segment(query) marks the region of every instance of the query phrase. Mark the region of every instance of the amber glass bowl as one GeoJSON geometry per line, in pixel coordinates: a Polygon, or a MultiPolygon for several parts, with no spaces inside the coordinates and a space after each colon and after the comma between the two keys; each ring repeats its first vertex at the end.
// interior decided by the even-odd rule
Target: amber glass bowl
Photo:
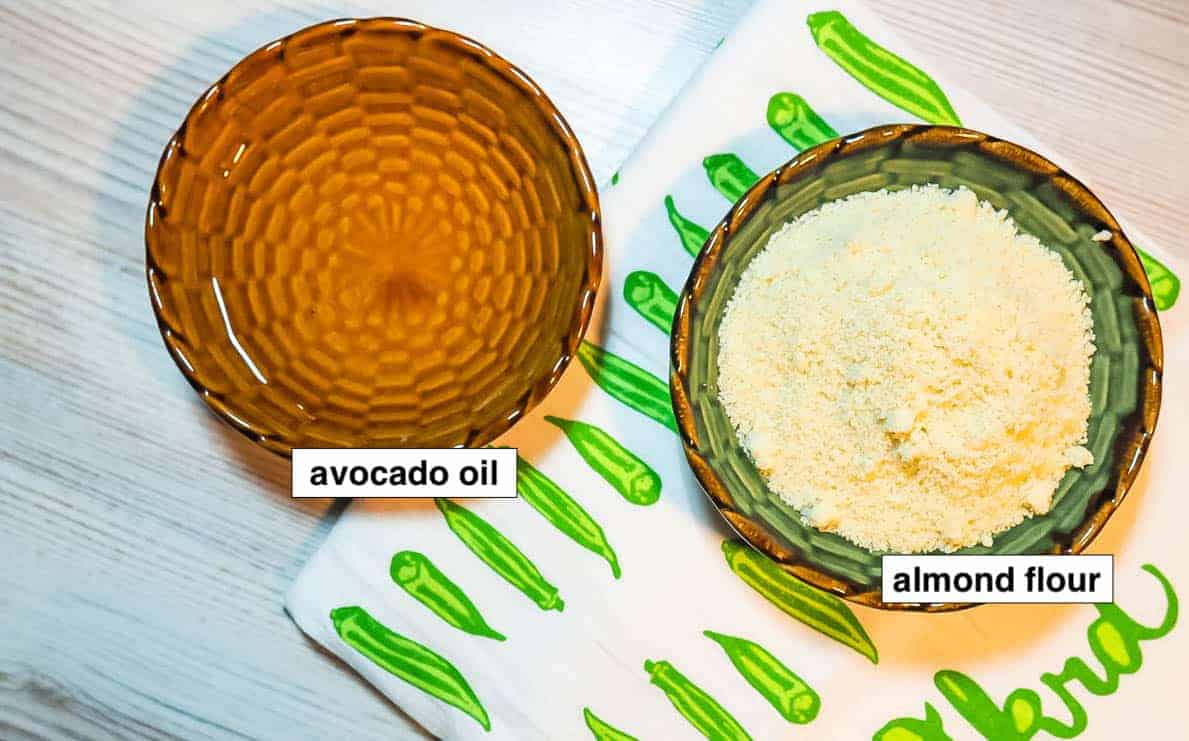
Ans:
{"type": "Polygon", "coordinates": [[[576,350],[589,321],[601,273],[601,234],[597,192],[577,139],[550,100],[524,73],[471,39],[406,20],[378,18],[320,23],[261,48],[239,63],[200,98],[164,151],[151,194],[146,221],[147,275],[152,304],[166,345],[184,375],[214,412],[254,440],[284,456],[294,447],[439,447],[484,445],[506,430],[553,387],[576,350]]]}
{"type": "Polygon", "coordinates": [[[830,141],[805,151],[757,182],[713,231],[697,259],[678,304],[672,340],[671,394],[686,456],[699,481],[720,512],[744,539],[803,581],[865,605],[891,609],[941,611],[970,606],[946,603],[884,603],[881,594],[881,556],[833,534],[803,524],[798,512],[772,492],[739,441],[717,396],[718,331],[725,306],[747,265],[785,223],[829,201],[856,193],[932,183],[948,188],[967,187],[998,208],[1007,210],[1021,229],[1033,234],[1058,254],[1089,292],[1096,340],[1090,383],[1091,409],[1087,441],[1095,462],[1083,469],[1070,469],[1058,486],[1051,510],[996,535],[992,546],[961,549],[962,554],[1080,553],[1096,536],[1132,486],[1154,431],[1160,404],[1163,356],[1160,327],[1142,262],[1115,219],[1086,187],[1040,155],[1017,145],[971,130],[951,127],[887,125],[830,141]],[[1091,237],[1107,229],[1112,237],[1103,243],[1091,237]]]}

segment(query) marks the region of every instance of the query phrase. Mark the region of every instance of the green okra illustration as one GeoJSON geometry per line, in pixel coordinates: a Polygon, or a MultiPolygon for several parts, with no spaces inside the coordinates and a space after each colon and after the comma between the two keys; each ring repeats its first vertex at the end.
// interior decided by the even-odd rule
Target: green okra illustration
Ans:
{"type": "Polygon", "coordinates": [[[788,144],[799,150],[803,150],[838,137],[838,133],[823,119],[816,113],[801,96],[790,92],[781,92],[771,96],[766,113],[769,126],[788,144]]]}
{"type": "Polygon", "coordinates": [[[584,708],[583,713],[586,724],[590,730],[596,741],[638,741],[635,737],[621,731],[610,725],[598,717],[588,708],[584,708]]]}
{"type": "Polygon", "coordinates": [[[710,182],[716,190],[733,203],[739,199],[760,177],[740,159],[738,155],[731,153],[708,155],[703,161],[703,165],[710,182]]]}
{"type": "Polygon", "coordinates": [[[418,552],[405,550],[395,554],[390,563],[390,576],[395,583],[449,624],[467,633],[504,642],[505,637],[488,625],[475,605],[460,588],[442,572],[424,555],[418,552]]]}
{"type": "Polygon", "coordinates": [[[672,195],[666,195],[664,203],[670,223],[676,231],[685,250],[692,256],[697,256],[710,235],[709,231],[705,228],[682,216],[677,210],[672,195]]]}
{"type": "Polygon", "coordinates": [[[600,428],[577,420],[567,420],[553,416],[546,416],[545,420],[560,428],[587,464],[618,491],[628,502],[639,505],[651,505],[659,499],[662,486],[662,480],[649,465],[600,428]]]}
{"type": "Polygon", "coordinates": [[[962,123],[944,93],[928,74],[870,39],[856,28],[838,10],[809,14],[807,22],[816,45],[861,84],[894,105],[931,123],[958,126],[962,123]]]}
{"type": "Polygon", "coordinates": [[[643,664],[650,677],[651,683],[662,689],[675,708],[701,734],[712,741],[750,741],[751,737],[733,716],[712,697],[682,674],[667,661],[648,661],[643,664]]]}
{"type": "Polygon", "coordinates": [[[605,559],[610,565],[614,577],[619,578],[621,573],[616,554],[607,541],[603,530],[578,503],[549,478],[521,457],[517,460],[517,489],[520,497],[535,509],[560,531],[575,542],[605,559]]]}
{"type": "Polygon", "coordinates": [[[625,301],[643,317],[667,335],[671,330],[673,320],[676,310],[678,296],[656,273],[638,270],[629,274],[625,280],[623,292],[625,301]]]}
{"type": "Polygon", "coordinates": [[[861,653],[874,663],[878,663],[878,652],[865,630],[848,606],[839,598],[809,586],[784,571],[766,557],[745,544],[734,540],[724,540],[722,547],[728,566],[742,580],[791,617],[861,653]]]}
{"type": "Polygon", "coordinates": [[[465,679],[449,661],[427,647],[393,631],[370,615],[364,608],[357,606],[343,606],[331,610],[330,617],[336,632],[345,642],[378,666],[423,691],[467,713],[490,732],[491,726],[488,715],[482,704],[465,679]]]}
{"type": "Polygon", "coordinates": [[[654,375],[634,364],[587,341],[583,341],[578,351],[578,358],[594,382],[615,399],[676,432],[677,428],[667,384],[654,375]]]}
{"type": "Polygon", "coordinates": [[[1155,304],[1158,310],[1165,311],[1171,308],[1175,303],[1180,291],[1180,279],[1164,265],[1149,254],[1140,249],[1136,248],[1138,254],[1148,276],[1155,304]]]}
{"type": "Polygon", "coordinates": [[[445,519],[448,526],[466,546],[499,575],[543,609],[564,610],[564,604],[556,588],[545,579],[535,565],[509,540],[479,515],[444,498],[434,500],[445,519]]]}
{"type": "Polygon", "coordinates": [[[807,724],[816,718],[820,708],[820,699],[818,694],[796,674],[760,645],[742,638],[727,635],[707,630],[703,633],[722,647],[732,663],[746,681],[770,703],[785,720],[798,724],[807,724]]]}

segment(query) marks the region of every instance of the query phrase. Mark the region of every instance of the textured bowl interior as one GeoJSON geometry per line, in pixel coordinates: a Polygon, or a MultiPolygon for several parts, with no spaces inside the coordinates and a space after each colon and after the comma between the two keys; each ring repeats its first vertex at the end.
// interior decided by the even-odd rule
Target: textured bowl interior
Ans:
{"type": "Polygon", "coordinates": [[[964,554],[1022,554],[1079,552],[1092,540],[1131,486],[1154,428],[1159,405],[1162,350],[1159,327],[1143,266],[1115,220],[1083,186],[1043,158],[1024,148],[965,129],[903,125],[881,127],[812,148],[764,178],[732,210],[711,236],[697,261],[679,306],[673,345],[673,396],[688,458],[701,483],[726,518],[749,542],[807,581],[866,604],[902,609],[943,610],[957,605],[884,604],[880,598],[881,557],[840,537],[803,524],[797,512],[771,491],[738,440],[717,395],[718,332],[723,310],[746,266],[783,224],[826,202],[860,192],[932,183],[951,188],[966,186],[997,207],[1007,209],[1018,225],[1058,253],[1091,295],[1097,350],[1091,365],[1089,443],[1096,462],[1082,470],[1071,469],[1061,481],[1050,513],[1029,519],[995,537],[993,547],[966,547],[964,554]],[[1095,242],[1090,237],[1104,228],[1114,233],[1110,242],[1095,242]]]}
{"type": "Polygon", "coordinates": [[[261,48],[239,63],[198,101],[162,155],[146,218],[147,270],[151,297],[165,342],[183,373],[213,409],[242,432],[282,455],[294,447],[429,447],[485,444],[506,429],[553,387],[574,352],[589,320],[602,266],[597,193],[577,140],[550,101],[523,73],[472,40],[406,20],[372,19],[323,23],[261,48]]]}

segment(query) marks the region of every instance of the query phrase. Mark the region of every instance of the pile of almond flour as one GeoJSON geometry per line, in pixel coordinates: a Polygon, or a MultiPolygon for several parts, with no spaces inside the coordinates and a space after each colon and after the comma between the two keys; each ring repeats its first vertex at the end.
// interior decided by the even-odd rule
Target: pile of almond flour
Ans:
{"type": "Polygon", "coordinates": [[[895,552],[949,551],[973,544],[991,544],[992,536],[1034,514],[1048,511],[1056,485],[1068,468],[1088,465],[1089,372],[1094,340],[1087,293],[1057,255],[971,192],[927,186],[904,191],[864,193],[827,204],[783,227],[745,270],[720,327],[719,383],[721,400],[742,441],[773,490],[818,529],[833,531],[868,549],[895,552]]]}

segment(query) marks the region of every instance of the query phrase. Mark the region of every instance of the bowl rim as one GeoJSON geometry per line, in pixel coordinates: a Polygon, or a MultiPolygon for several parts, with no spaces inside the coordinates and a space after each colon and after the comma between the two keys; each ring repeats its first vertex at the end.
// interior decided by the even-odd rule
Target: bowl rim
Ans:
{"type": "Polygon", "coordinates": [[[150,246],[156,213],[162,208],[161,171],[170,158],[187,156],[182,143],[190,122],[211,106],[223,102],[228,79],[249,66],[269,60],[276,64],[290,44],[334,32],[345,38],[361,31],[383,30],[444,43],[493,71],[529,99],[566,151],[582,209],[591,215],[585,231],[585,263],[573,314],[560,356],[546,375],[531,384],[515,406],[481,430],[472,429],[463,447],[480,447],[496,439],[529,413],[556,385],[575,356],[590,323],[602,278],[604,252],[601,208],[596,183],[579,140],[567,120],[541,87],[525,72],[482,43],[462,34],[403,17],[380,16],[361,18],[338,18],[312,24],[262,45],[243,57],[198,97],[164,147],[155,170],[144,221],[145,273],[150,302],[160,333],[173,362],[212,413],[252,441],[283,458],[291,458],[293,447],[279,438],[257,432],[204,385],[176,346],[178,331],[163,315],[163,303],[153,279],[160,271],[150,246]]]}
{"type": "Polygon", "coordinates": [[[1070,546],[1056,546],[1046,553],[1071,555],[1084,552],[1122,503],[1138,475],[1154,432],[1161,402],[1163,366],[1162,332],[1145,270],[1134,247],[1113,215],[1085,185],[1043,156],[1023,146],[965,127],[919,124],[883,124],[823,142],[801,152],[757,181],[713,228],[698,255],[678,299],[670,345],[670,394],[685,456],[701,488],[721,516],[744,541],[776,563],[784,571],[810,585],[862,605],[891,611],[948,612],[976,607],[984,603],[884,603],[880,586],[871,588],[824,569],[779,543],[764,522],[738,511],[724,482],[702,456],[689,389],[691,313],[736,231],[745,224],[761,203],[775,197],[776,187],[800,179],[812,179],[830,161],[907,139],[942,147],[977,146],[981,152],[1017,169],[1058,181],[1062,193],[1077,200],[1080,211],[1089,212],[1113,233],[1110,242],[1143,295],[1131,303],[1140,334],[1141,357],[1138,370],[1141,380],[1136,410],[1129,415],[1133,423],[1115,432],[1115,447],[1129,430],[1137,441],[1129,456],[1116,455],[1111,477],[1098,497],[1100,501],[1070,533],[1070,546]]]}

